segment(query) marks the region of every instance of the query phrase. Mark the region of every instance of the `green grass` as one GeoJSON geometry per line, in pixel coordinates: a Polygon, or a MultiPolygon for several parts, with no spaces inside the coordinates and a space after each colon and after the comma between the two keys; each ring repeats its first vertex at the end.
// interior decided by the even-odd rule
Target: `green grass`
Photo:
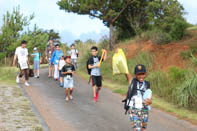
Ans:
{"type": "Polygon", "coordinates": [[[189,30],[187,31],[197,30],[197,26],[193,26],[186,29],[189,30]]]}
{"type": "MultiPolygon", "coordinates": [[[[178,117],[178,118],[187,120],[193,123],[193,124],[197,124],[197,112],[189,110],[184,108],[180,108],[179,106],[175,106],[175,104],[170,103],[166,101],[162,98],[159,97],[155,95],[153,95],[153,102],[152,106],[159,109],[169,113],[178,117]]],[[[125,96],[127,92],[128,86],[128,85],[121,84],[117,82],[112,82],[108,80],[105,79],[103,82],[103,86],[110,89],[115,93],[122,94],[120,95],[125,96]]],[[[86,73],[82,71],[78,71],[77,74],[78,74],[83,77],[83,78],[87,80],[89,79],[89,75],[86,73]]]]}
{"type": "MultiPolygon", "coordinates": [[[[16,80],[16,76],[19,71],[20,70],[16,67],[0,67],[0,83],[3,84],[16,85],[16,81],[14,80],[16,80]]],[[[48,64],[42,64],[41,63],[40,68],[43,68],[48,67],[48,64]]],[[[32,65],[29,67],[33,69],[33,65],[32,65]]]]}
{"type": "Polygon", "coordinates": [[[16,82],[15,81],[18,70],[16,67],[0,67],[0,83],[4,84],[15,85],[16,85],[16,82]]]}

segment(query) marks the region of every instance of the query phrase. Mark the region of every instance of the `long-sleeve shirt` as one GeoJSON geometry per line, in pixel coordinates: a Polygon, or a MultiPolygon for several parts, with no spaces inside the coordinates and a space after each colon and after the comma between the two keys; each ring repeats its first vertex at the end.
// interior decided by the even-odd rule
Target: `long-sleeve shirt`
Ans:
{"type": "Polygon", "coordinates": [[[50,61],[52,63],[55,65],[57,65],[59,61],[61,56],[63,56],[63,54],[61,50],[57,51],[57,50],[53,52],[52,57],[50,61]]]}

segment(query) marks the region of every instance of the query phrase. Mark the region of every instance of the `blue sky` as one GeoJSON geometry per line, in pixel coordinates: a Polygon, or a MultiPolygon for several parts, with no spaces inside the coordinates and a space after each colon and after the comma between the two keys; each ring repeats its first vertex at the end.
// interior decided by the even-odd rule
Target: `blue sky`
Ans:
{"type": "MultiPolygon", "coordinates": [[[[55,3],[59,0],[0,0],[0,26],[2,25],[2,21],[3,15],[7,12],[5,11],[10,11],[12,10],[14,6],[20,5],[21,12],[25,15],[29,15],[33,13],[35,14],[35,17],[32,22],[31,26],[32,28],[35,23],[37,24],[39,28],[46,29],[53,29],[59,32],[62,38],[63,43],[64,42],[71,43],[76,39],[80,39],[84,41],[88,39],[93,39],[97,41],[104,35],[108,35],[109,29],[103,25],[102,21],[98,19],[90,19],[89,16],[85,15],[79,15],[71,13],[67,13],[63,10],[59,10],[59,6],[55,3]]],[[[197,0],[178,0],[184,6],[185,10],[188,14],[184,16],[189,22],[193,24],[197,24],[197,14],[196,16],[197,8],[197,0]]]]}

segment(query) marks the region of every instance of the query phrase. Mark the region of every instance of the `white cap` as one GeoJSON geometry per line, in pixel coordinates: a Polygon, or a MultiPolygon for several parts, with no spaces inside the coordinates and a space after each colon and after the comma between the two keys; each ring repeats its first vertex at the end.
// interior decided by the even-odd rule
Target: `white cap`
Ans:
{"type": "Polygon", "coordinates": [[[37,47],[33,47],[35,48],[32,50],[36,51],[37,49],[37,47]]]}

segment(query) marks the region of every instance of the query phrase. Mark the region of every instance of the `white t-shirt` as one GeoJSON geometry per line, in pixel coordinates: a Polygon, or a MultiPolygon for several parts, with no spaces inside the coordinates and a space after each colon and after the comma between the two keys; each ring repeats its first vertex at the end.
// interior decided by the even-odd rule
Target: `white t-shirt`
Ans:
{"type": "Polygon", "coordinates": [[[70,56],[71,54],[71,59],[77,59],[78,50],[76,49],[71,49],[69,52],[70,56]]]}
{"type": "Polygon", "coordinates": [[[15,55],[17,55],[18,61],[19,64],[25,61],[27,62],[28,51],[27,48],[22,48],[21,46],[16,48],[15,55]]]}
{"type": "Polygon", "coordinates": [[[64,60],[60,60],[59,63],[59,70],[63,70],[62,69],[65,64],[65,61],[64,60]]]}

